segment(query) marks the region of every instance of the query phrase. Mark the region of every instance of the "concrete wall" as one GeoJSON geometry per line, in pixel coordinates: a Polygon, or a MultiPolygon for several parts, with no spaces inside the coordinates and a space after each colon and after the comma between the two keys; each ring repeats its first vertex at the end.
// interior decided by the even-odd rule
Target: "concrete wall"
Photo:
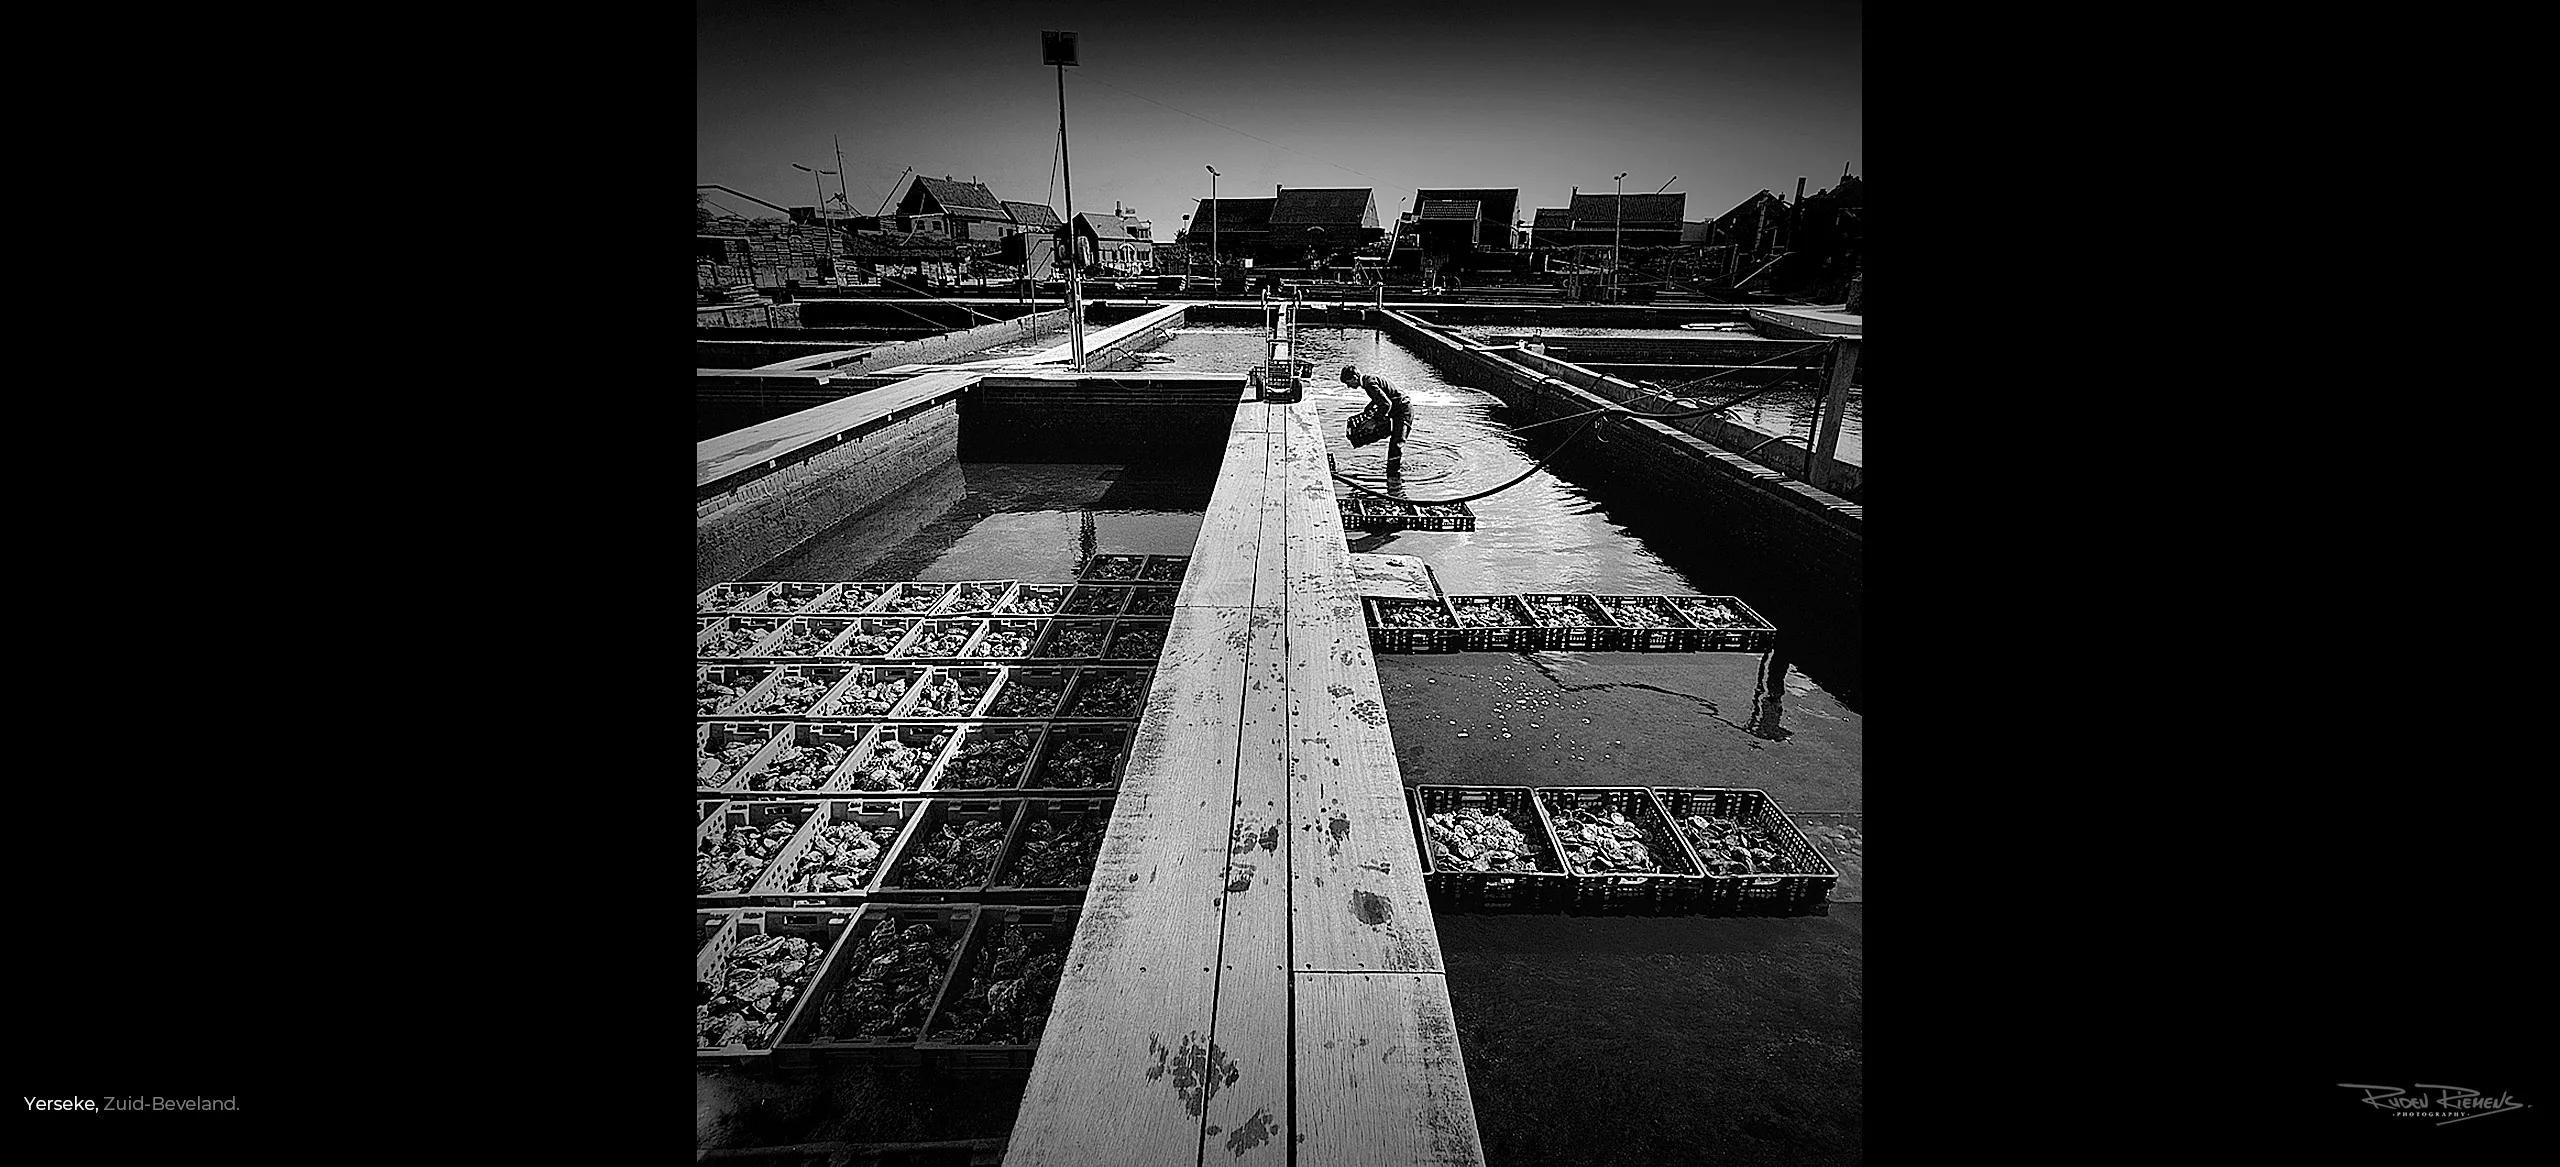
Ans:
{"type": "Polygon", "coordinates": [[[869,433],[847,439],[697,503],[697,589],[743,578],[744,574],[888,498],[930,472],[957,459],[959,403],[952,400],[869,433]]]}

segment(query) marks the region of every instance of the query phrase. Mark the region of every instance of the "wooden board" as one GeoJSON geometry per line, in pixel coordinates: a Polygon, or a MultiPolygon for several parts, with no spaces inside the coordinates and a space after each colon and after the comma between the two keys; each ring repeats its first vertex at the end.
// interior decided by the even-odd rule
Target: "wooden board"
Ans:
{"type": "Polygon", "coordinates": [[[1362,596],[1422,600],[1435,600],[1440,593],[1423,560],[1418,557],[1380,553],[1350,553],[1348,557],[1359,592],[1362,596]]]}
{"type": "Polygon", "coordinates": [[[697,487],[778,458],[873,419],[942,395],[954,395],[976,381],[975,373],[931,373],[747,427],[697,443],[697,487]]]}
{"type": "Polygon", "coordinates": [[[1176,599],[1177,606],[1239,607],[1254,603],[1253,588],[1266,480],[1264,473],[1271,436],[1258,429],[1231,431],[1222,459],[1221,468],[1176,599]]]}
{"type": "Polygon", "coordinates": [[[1321,439],[1310,410],[1290,428],[1288,453],[1294,458],[1309,450],[1313,456],[1292,464],[1289,539],[1291,555],[1290,726],[1292,838],[1298,841],[1292,864],[1292,951],[1296,969],[1440,971],[1443,967],[1381,692],[1333,495],[1324,476],[1321,439]]]}
{"type": "Polygon", "coordinates": [[[1196,1163],[1212,1062],[1209,1046],[1236,771],[1237,722],[1246,666],[1235,645],[1250,637],[1249,608],[1187,607],[1175,614],[1086,897],[1084,908],[1008,1146],[1007,1167],[1196,1163]]]}
{"type": "Polygon", "coordinates": [[[1295,976],[1297,1118],[1295,1167],[1482,1167],[1483,1154],[1443,977],[1435,973],[1308,973],[1295,976]]]}
{"type": "MultiPolygon", "coordinates": [[[[1234,821],[1229,840],[1223,938],[1211,1052],[1213,1072],[1223,1054],[1225,1068],[1209,1101],[1204,1134],[1207,1161],[1257,1167],[1282,1167],[1288,1159],[1286,1138],[1275,1138],[1237,1155],[1221,1150],[1229,1132],[1290,1129],[1290,864],[1293,848],[1288,838],[1287,696],[1291,683],[1283,644],[1288,631],[1284,605],[1286,511],[1275,494],[1260,510],[1254,605],[1250,612],[1237,758],[1234,821]]],[[[1277,481],[1282,453],[1275,439],[1267,453],[1266,480],[1277,481]]]]}

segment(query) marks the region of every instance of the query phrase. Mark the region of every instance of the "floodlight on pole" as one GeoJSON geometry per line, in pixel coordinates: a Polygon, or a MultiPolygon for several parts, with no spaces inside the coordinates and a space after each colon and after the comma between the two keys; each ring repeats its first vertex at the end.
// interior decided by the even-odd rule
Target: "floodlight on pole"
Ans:
{"type": "Polygon", "coordinates": [[[1619,273],[1620,257],[1620,245],[1623,223],[1623,202],[1622,183],[1628,172],[1620,172],[1613,180],[1618,186],[1614,197],[1616,216],[1613,228],[1612,260],[1610,268],[1612,299],[1616,299],[1616,293],[1621,284],[1619,273]]]}
{"type": "Polygon", "coordinates": [[[1221,175],[1214,167],[1203,164],[1212,177],[1212,197],[1210,203],[1210,216],[1212,232],[1212,259],[1213,277],[1217,275],[1219,268],[1218,237],[1218,217],[1217,180],[1221,175]]]}

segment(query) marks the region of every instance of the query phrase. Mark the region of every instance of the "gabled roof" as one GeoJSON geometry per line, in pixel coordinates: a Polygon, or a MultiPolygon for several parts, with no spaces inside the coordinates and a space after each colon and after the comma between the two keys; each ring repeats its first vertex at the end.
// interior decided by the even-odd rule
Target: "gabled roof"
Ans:
{"type": "Polygon", "coordinates": [[[1571,227],[1569,210],[1562,208],[1537,208],[1532,225],[1533,230],[1541,232],[1553,230],[1567,230],[1571,227]]]}
{"type": "Polygon", "coordinates": [[[916,188],[928,194],[943,211],[959,218],[1010,220],[1002,204],[984,184],[932,179],[919,175],[914,181],[916,188]]]}
{"type": "Polygon", "coordinates": [[[1298,225],[1336,227],[1378,226],[1372,188],[1284,188],[1277,197],[1269,221],[1274,225],[1298,225]]]}
{"type": "Polygon", "coordinates": [[[1499,224],[1508,228],[1518,216],[1518,188],[1427,188],[1416,191],[1417,206],[1436,200],[1475,200],[1481,204],[1481,217],[1484,222],[1499,224]]]}
{"type": "Polygon", "coordinates": [[[1482,218],[1482,201],[1473,199],[1457,200],[1426,199],[1420,202],[1416,216],[1420,220],[1453,220],[1473,222],[1482,218]]]}
{"type": "MultiPolygon", "coordinates": [[[[1623,221],[1630,224],[1671,225],[1681,222],[1686,194],[1633,194],[1623,196],[1623,221]]],[[[1584,225],[1617,223],[1619,219],[1617,204],[1620,196],[1609,194],[1585,194],[1574,195],[1570,208],[1571,218],[1584,225]]]]}
{"type": "Polygon", "coordinates": [[[1131,230],[1136,221],[1132,218],[1106,214],[1078,213],[1076,219],[1080,225],[1091,232],[1097,240],[1105,242],[1151,242],[1131,230]]]}
{"type": "MultiPolygon", "coordinates": [[[[1216,226],[1219,233],[1234,231],[1264,231],[1269,229],[1276,200],[1272,198],[1221,198],[1215,200],[1216,226]]],[[[1209,231],[1212,217],[1212,199],[1200,199],[1189,224],[1189,230],[1204,233],[1209,231]]]]}
{"type": "Polygon", "coordinates": [[[1054,229],[1063,222],[1054,209],[1044,204],[1010,201],[1003,201],[1002,205],[1013,222],[1026,228],[1037,229],[1054,229]]]}
{"type": "Polygon", "coordinates": [[[1827,199],[1836,201],[1840,206],[1863,207],[1862,179],[1855,176],[1844,175],[1837,187],[1819,192],[1807,199],[1827,199]]]}

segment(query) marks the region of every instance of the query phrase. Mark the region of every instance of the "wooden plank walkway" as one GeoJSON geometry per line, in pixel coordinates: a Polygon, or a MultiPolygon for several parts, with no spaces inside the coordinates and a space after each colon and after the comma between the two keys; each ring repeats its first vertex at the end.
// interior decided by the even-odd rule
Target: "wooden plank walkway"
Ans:
{"type": "Polygon", "coordinates": [[[1077,932],[1008,1147],[1007,1167],[1133,1165],[1482,1164],[1481,1150],[1378,682],[1313,406],[1240,404],[1077,932]]]}
{"type": "Polygon", "coordinates": [[[899,383],[813,407],[712,438],[697,443],[697,491],[746,474],[767,463],[854,429],[955,396],[978,380],[979,373],[950,371],[921,374],[899,383]]]}

